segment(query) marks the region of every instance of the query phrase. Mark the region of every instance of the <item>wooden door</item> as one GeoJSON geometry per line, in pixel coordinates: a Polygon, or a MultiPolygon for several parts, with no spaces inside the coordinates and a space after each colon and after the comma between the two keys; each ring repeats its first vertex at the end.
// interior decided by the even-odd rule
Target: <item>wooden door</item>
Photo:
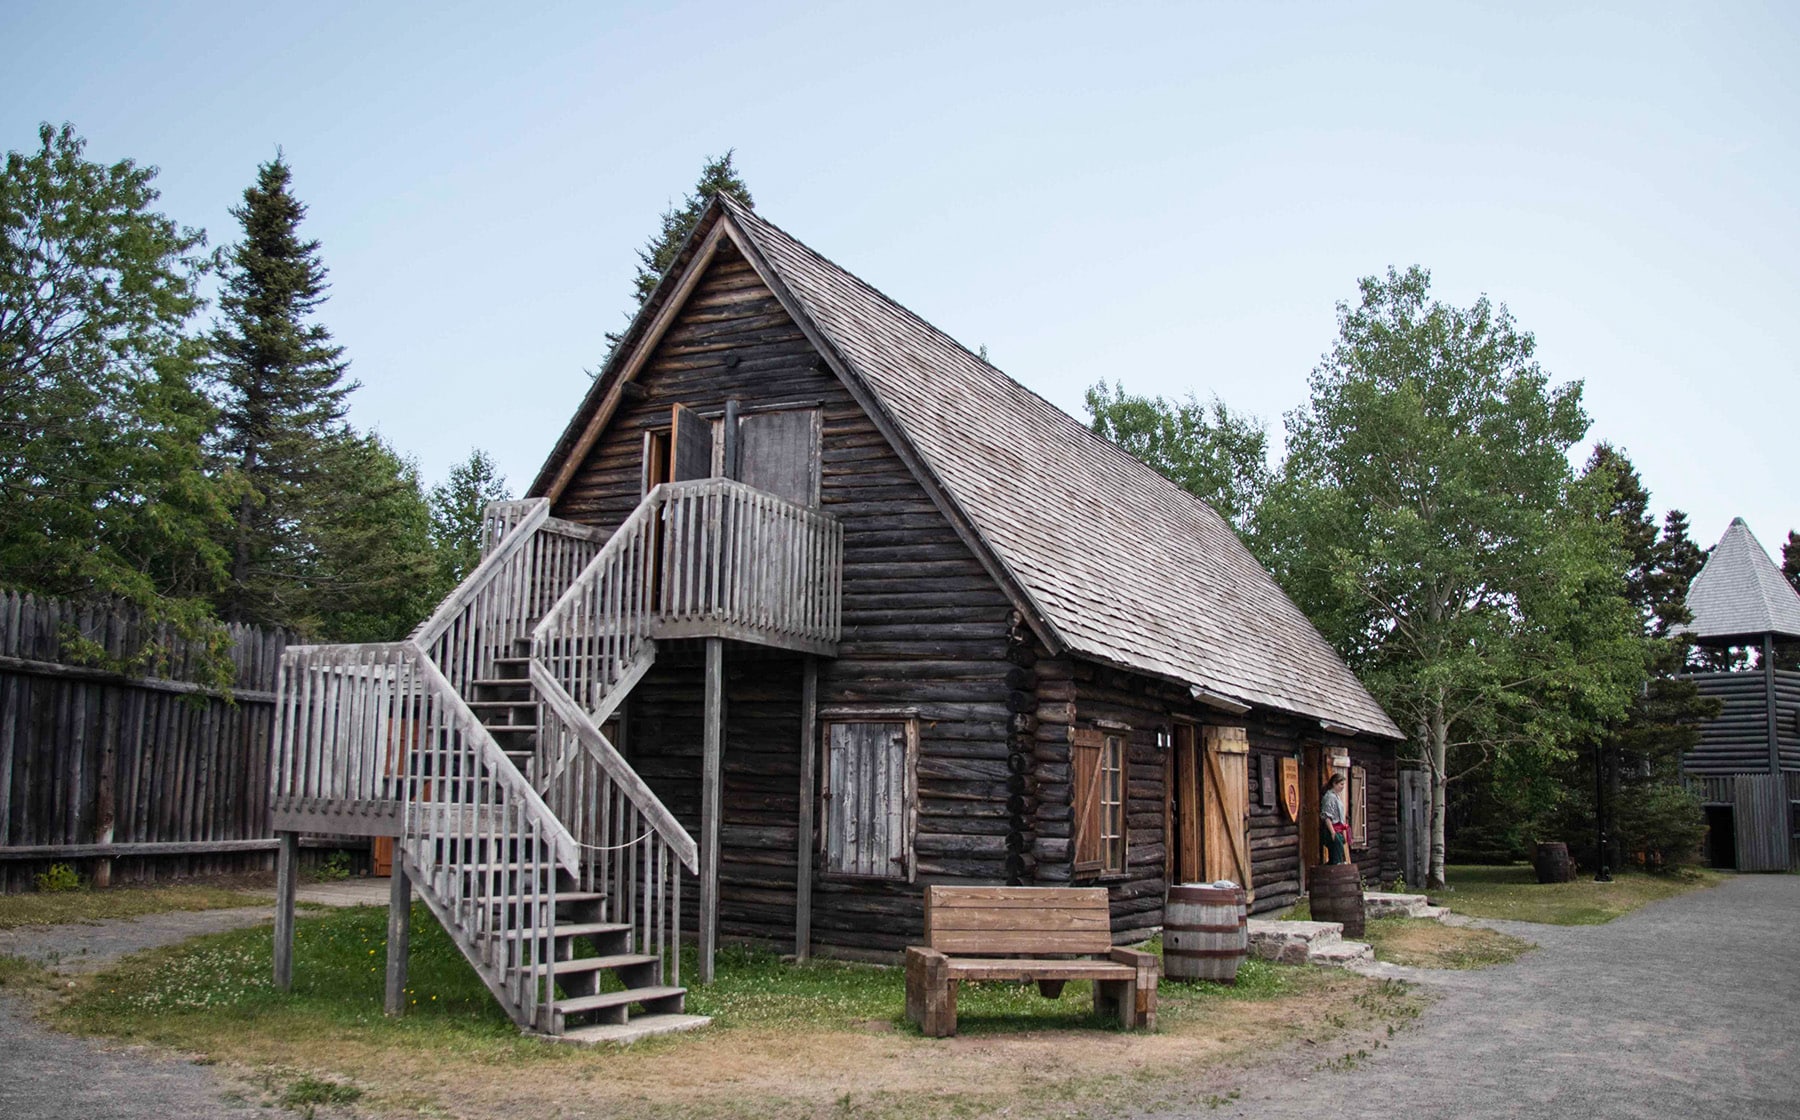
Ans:
{"type": "Polygon", "coordinates": [[[1319,812],[1323,774],[1321,747],[1315,743],[1307,743],[1302,749],[1300,784],[1300,806],[1298,824],[1302,890],[1307,889],[1310,869],[1324,860],[1319,812]]]}
{"type": "Polygon", "coordinates": [[[1174,727],[1169,762],[1168,784],[1169,812],[1169,875],[1171,884],[1200,882],[1205,873],[1201,858],[1202,816],[1202,795],[1200,765],[1196,742],[1196,726],[1178,722],[1174,727]]]}
{"type": "Polygon", "coordinates": [[[743,416],[739,422],[737,478],[746,484],[802,506],[817,506],[818,497],[820,449],[820,425],[818,409],[759,412],[743,416]]]}
{"type": "Polygon", "coordinates": [[[912,838],[916,825],[916,789],[914,773],[917,733],[913,721],[830,721],[825,727],[826,777],[824,790],[825,824],[822,834],[825,872],[833,875],[911,881],[915,873],[912,838]]]}
{"type": "Polygon", "coordinates": [[[1252,870],[1248,846],[1248,735],[1243,727],[1203,727],[1200,748],[1202,817],[1201,861],[1206,881],[1228,879],[1245,888],[1249,899],[1254,899],[1252,870]]]}
{"type": "Polygon", "coordinates": [[[672,411],[673,481],[687,481],[712,477],[714,472],[713,429],[711,421],[703,419],[687,406],[675,404],[672,411]]]}

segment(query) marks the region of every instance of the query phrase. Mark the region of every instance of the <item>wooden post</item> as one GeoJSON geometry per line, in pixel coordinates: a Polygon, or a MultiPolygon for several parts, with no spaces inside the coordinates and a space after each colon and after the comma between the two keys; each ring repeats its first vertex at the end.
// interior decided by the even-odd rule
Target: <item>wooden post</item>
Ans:
{"type": "MultiPolygon", "coordinates": [[[[119,705],[125,701],[123,690],[109,690],[102,691],[102,703],[106,711],[102,729],[103,738],[95,802],[95,840],[98,845],[113,844],[116,825],[116,795],[117,744],[120,720],[119,705]]],[[[112,884],[113,860],[102,856],[94,865],[93,884],[97,889],[109,888],[112,884]]]]}
{"type": "Polygon", "coordinates": [[[278,835],[280,843],[277,864],[277,890],[273,956],[274,983],[279,990],[285,992],[291,991],[297,878],[298,833],[285,830],[278,835]]]}
{"type": "Polygon", "coordinates": [[[816,802],[815,745],[816,734],[818,667],[816,657],[809,655],[804,658],[801,704],[800,771],[796,860],[795,956],[797,960],[806,960],[810,957],[811,935],[810,912],[811,908],[814,811],[816,802]]]}
{"type": "Polygon", "coordinates": [[[718,930],[720,817],[722,796],[723,696],[723,640],[709,637],[705,645],[704,717],[701,864],[701,912],[699,918],[699,963],[701,983],[711,983],[714,977],[714,960],[718,930]]]}
{"type": "Polygon", "coordinates": [[[410,935],[410,923],[412,894],[410,881],[402,859],[395,858],[392,869],[387,935],[387,958],[385,1011],[388,1016],[398,1016],[404,1014],[410,935]]]}
{"type": "Polygon", "coordinates": [[[1764,633],[1760,656],[1765,679],[1765,704],[1768,752],[1770,772],[1778,783],[1782,782],[1779,736],[1779,717],[1773,637],[1773,633],[1764,633]]]}

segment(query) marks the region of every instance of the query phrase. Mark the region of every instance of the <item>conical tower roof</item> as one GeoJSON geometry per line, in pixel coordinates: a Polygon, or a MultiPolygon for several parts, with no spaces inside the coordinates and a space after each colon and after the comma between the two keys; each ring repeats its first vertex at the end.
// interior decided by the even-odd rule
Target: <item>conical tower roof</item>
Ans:
{"type": "Polygon", "coordinates": [[[1789,583],[1741,517],[1734,519],[1689,588],[1686,600],[1693,621],[1681,630],[1694,635],[1700,643],[1708,645],[1746,644],[1769,633],[1777,637],[1800,638],[1800,593],[1789,583]]]}

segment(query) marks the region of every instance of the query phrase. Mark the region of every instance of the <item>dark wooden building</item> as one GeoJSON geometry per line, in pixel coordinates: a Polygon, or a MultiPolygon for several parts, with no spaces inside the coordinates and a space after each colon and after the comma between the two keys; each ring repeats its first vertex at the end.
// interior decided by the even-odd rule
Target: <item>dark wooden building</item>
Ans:
{"type": "MultiPolygon", "coordinates": [[[[1110,888],[1115,933],[1128,940],[1157,928],[1169,883],[1226,878],[1251,886],[1257,913],[1295,903],[1319,857],[1317,791],[1330,769],[1349,777],[1354,857],[1371,882],[1397,873],[1396,726],[1214,511],[909,312],[748,210],[715,200],[587,395],[523,501],[495,510],[488,559],[387,668],[371,674],[351,647],[293,654],[306,677],[285,710],[338,743],[311,692],[346,696],[344,680],[426,679],[430,700],[458,719],[450,754],[405,762],[406,774],[498,774],[497,797],[538,840],[507,840],[563,898],[603,895],[609,922],[651,922],[664,955],[670,930],[697,929],[705,972],[717,936],[890,956],[919,937],[927,883],[1096,884],[1110,888]],[[699,907],[684,909],[680,868],[698,872],[699,907]]],[[[468,823],[442,804],[444,784],[415,779],[358,819],[405,819],[402,866],[441,913],[462,914],[464,943],[540,938],[545,955],[563,952],[553,924],[491,930],[495,888],[464,873],[468,823]]],[[[289,829],[312,828],[353,792],[306,777],[306,747],[279,748],[302,779],[276,791],[289,829]]],[[[518,995],[509,957],[488,967],[516,1016],[556,1029],[586,1002],[518,995]]],[[[330,746],[372,774],[395,770],[392,704],[353,747],[330,746]]]]}
{"type": "Polygon", "coordinates": [[[1800,598],[1740,517],[1734,519],[1688,590],[1686,602],[1693,620],[1685,629],[1703,649],[1749,652],[1754,667],[1691,674],[1702,693],[1722,701],[1722,711],[1702,728],[1700,744],[1683,759],[1683,770],[1706,804],[1709,828],[1709,863],[1746,870],[1788,870],[1800,863],[1795,811],[1800,805],[1800,673],[1779,668],[1778,648],[1800,639],[1800,598]]]}

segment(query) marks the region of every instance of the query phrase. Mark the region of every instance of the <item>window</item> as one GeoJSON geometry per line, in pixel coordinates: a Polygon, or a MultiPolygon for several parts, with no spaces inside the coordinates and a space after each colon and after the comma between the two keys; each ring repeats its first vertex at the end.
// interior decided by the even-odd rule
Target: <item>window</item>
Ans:
{"type": "Polygon", "coordinates": [[[1072,753],[1072,802],[1074,830],[1074,871],[1077,875],[1123,873],[1126,865],[1127,841],[1126,818],[1126,776],[1128,735],[1125,731],[1076,730],[1072,753]]]}
{"type": "Polygon", "coordinates": [[[1368,832],[1368,786],[1366,769],[1354,765],[1350,770],[1348,785],[1347,810],[1351,832],[1351,846],[1355,848],[1365,848],[1369,845],[1368,832]]]}
{"type": "Polygon", "coordinates": [[[916,720],[903,718],[829,719],[824,724],[826,754],[822,845],[824,873],[840,876],[911,881],[916,871],[912,839],[916,820],[916,720]]]}

